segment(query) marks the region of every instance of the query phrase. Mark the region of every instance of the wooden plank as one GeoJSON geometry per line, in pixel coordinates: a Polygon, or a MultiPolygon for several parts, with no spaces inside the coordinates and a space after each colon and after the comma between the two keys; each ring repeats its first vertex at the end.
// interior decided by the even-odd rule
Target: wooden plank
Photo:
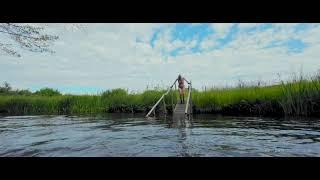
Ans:
{"type": "MultiPolygon", "coordinates": [[[[188,103],[184,104],[177,103],[174,109],[173,110],[173,114],[176,115],[190,114],[191,110],[190,111],[190,106],[192,107],[191,103],[192,103],[191,97],[192,95],[192,88],[191,81],[190,81],[188,89],[189,89],[187,100],[187,102],[188,103]]],[[[160,100],[164,100],[164,98],[172,89],[174,85],[176,91],[176,86],[177,78],[174,82],[166,92],[160,98],[151,109],[146,116],[147,118],[153,111],[155,114],[155,109],[157,105],[162,101],[160,100]]],[[[166,112],[166,104],[167,103],[163,102],[164,104],[164,108],[166,112]]],[[[173,93],[172,95],[172,109],[173,107],[173,93]]]]}
{"type": "Polygon", "coordinates": [[[174,111],[174,115],[184,115],[184,111],[186,106],[186,104],[183,104],[177,103],[174,111]]]}
{"type": "Polygon", "coordinates": [[[155,111],[154,110],[159,103],[160,103],[164,96],[163,94],[161,97],[152,108],[148,113],[146,116],[147,117],[153,112],[151,111],[155,111]]]}
{"type": "Polygon", "coordinates": [[[185,114],[188,114],[188,109],[191,95],[192,88],[191,83],[191,81],[189,87],[188,97],[185,109],[185,114]]]}

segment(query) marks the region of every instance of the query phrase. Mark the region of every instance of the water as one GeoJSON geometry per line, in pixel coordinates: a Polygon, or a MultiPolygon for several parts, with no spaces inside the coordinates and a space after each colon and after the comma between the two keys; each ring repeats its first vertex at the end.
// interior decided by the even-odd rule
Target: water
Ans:
{"type": "Polygon", "coordinates": [[[128,157],[135,156],[162,156],[232,156],[304,156],[320,156],[320,120],[278,120],[267,118],[241,117],[228,117],[207,115],[195,116],[190,120],[184,120],[180,118],[170,118],[146,119],[141,115],[112,114],[92,117],[80,116],[14,116],[0,117],[0,156],[73,156],[87,156],[124,156],[128,157]]]}

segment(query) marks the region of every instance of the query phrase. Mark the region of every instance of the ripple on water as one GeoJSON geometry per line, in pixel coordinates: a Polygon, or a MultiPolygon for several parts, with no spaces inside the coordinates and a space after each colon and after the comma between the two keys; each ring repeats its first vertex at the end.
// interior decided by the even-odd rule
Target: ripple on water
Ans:
{"type": "Polygon", "coordinates": [[[84,116],[14,116],[0,117],[0,156],[320,156],[320,121],[309,121],[277,120],[265,118],[237,117],[196,116],[191,120],[187,122],[159,118],[155,119],[147,119],[140,117],[121,115],[112,115],[88,117],[84,116]]]}

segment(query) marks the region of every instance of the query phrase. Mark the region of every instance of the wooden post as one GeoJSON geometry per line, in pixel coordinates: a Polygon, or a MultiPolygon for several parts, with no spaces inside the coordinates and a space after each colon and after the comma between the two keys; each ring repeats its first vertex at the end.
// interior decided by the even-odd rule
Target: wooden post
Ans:
{"type": "Polygon", "coordinates": [[[188,89],[188,95],[186,104],[185,113],[185,114],[189,114],[190,112],[190,101],[192,89],[191,83],[190,82],[188,89]]]}
{"type": "Polygon", "coordinates": [[[190,88],[191,86],[190,91],[191,89],[190,98],[190,109],[191,107],[190,111],[191,115],[193,113],[192,100],[192,88],[191,79],[190,81],[190,88]]]}
{"type": "Polygon", "coordinates": [[[166,109],[165,98],[163,99],[164,109],[164,114],[167,114],[166,109]]]}
{"type": "Polygon", "coordinates": [[[171,90],[171,97],[172,109],[172,114],[174,110],[173,103],[173,92],[171,90]]]}

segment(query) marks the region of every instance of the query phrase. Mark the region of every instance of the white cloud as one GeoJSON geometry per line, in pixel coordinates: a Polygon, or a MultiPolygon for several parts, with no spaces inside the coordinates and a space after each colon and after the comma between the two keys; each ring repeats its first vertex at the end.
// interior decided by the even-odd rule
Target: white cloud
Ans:
{"type": "Polygon", "coordinates": [[[297,38],[302,40],[304,42],[308,44],[308,45],[312,45],[319,44],[320,42],[320,26],[313,26],[313,27],[304,31],[299,31],[301,32],[297,33],[297,38]]]}
{"type": "Polygon", "coordinates": [[[205,51],[208,50],[213,47],[219,45],[218,41],[216,40],[220,39],[225,38],[228,33],[230,32],[231,28],[234,25],[231,23],[215,23],[210,25],[214,33],[205,38],[200,44],[200,49],[205,51]]]}
{"type": "Polygon", "coordinates": [[[217,45],[218,45],[217,41],[216,41],[212,39],[208,39],[210,38],[203,40],[200,44],[200,49],[204,51],[205,51],[211,48],[212,47],[216,46],[217,45]]]}
{"type": "Polygon", "coordinates": [[[260,25],[260,23],[240,23],[239,22],[238,27],[241,31],[245,31],[249,29],[254,28],[260,25]]]}
{"type": "Polygon", "coordinates": [[[214,33],[214,37],[217,38],[223,38],[228,34],[231,29],[231,27],[234,25],[231,23],[213,23],[215,24],[211,24],[211,26],[213,29],[214,33]]]}
{"type": "Polygon", "coordinates": [[[244,29],[256,26],[259,24],[239,24],[240,30],[235,39],[225,46],[225,48],[209,51],[210,47],[219,45],[215,39],[224,37],[230,30],[232,24],[215,24],[211,26],[217,32],[201,42],[200,47],[204,52],[191,53],[190,50],[197,45],[197,38],[189,41],[173,40],[171,32],[173,24],[117,24],[89,24],[85,32],[73,32],[57,31],[61,37],[54,47],[57,53],[52,55],[27,53],[20,59],[0,55],[0,74],[1,80],[10,82],[14,87],[23,88],[30,88],[34,86],[49,86],[58,87],[62,85],[98,87],[105,89],[123,87],[132,90],[143,90],[147,85],[164,83],[164,85],[169,85],[179,72],[193,81],[193,85],[197,88],[204,86],[234,84],[240,78],[251,80],[261,79],[270,81],[277,79],[277,73],[288,74],[299,69],[302,64],[306,72],[313,72],[319,69],[320,47],[320,27],[316,26],[298,33],[293,31],[292,25],[276,25],[272,28],[251,33],[247,33],[244,29]],[[280,46],[264,49],[270,43],[276,41],[284,41],[292,38],[297,38],[311,45],[303,53],[288,55],[286,47],[280,46]],[[153,49],[149,42],[157,28],[165,29],[159,33],[153,49]],[[183,48],[176,57],[172,57],[162,53],[163,51],[168,52],[178,48],[183,48]]]}

